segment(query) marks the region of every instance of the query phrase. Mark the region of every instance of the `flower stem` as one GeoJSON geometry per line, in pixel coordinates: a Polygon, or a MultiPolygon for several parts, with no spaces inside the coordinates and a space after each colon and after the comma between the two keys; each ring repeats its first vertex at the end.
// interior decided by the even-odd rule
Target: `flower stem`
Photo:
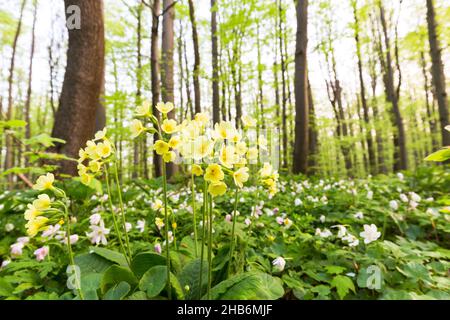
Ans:
{"type": "Polygon", "coordinates": [[[121,213],[122,221],[125,237],[126,244],[130,261],[132,256],[129,241],[128,233],[126,229],[126,224],[124,207],[122,197],[122,195],[120,183],[118,173],[117,163],[114,160],[114,166],[115,180],[118,192],[119,201],[121,213]]]}
{"type": "Polygon", "coordinates": [[[207,184],[204,180],[203,197],[202,218],[202,231],[201,252],[200,265],[199,286],[199,299],[201,298],[203,285],[203,269],[204,253],[204,249],[206,233],[206,227],[205,223],[206,217],[206,210],[208,194],[207,193],[207,184]]]}
{"type": "MultiPolygon", "coordinates": [[[[71,266],[75,267],[75,264],[71,245],[70,240],[71,235],[70,226],[70,219],[67,208],[64,204],[65,218],[66,222],[67,221],[66,233],[68,250],[69,258],[71,266]]],[[[81,288],[79,284],[80,279],[78,279],[79,274],[78,276],[76,273],[77,290],[81,300],[84,300],[84,297],[82,293],[81,288]]]]}
{"type": "Polygon", "coordinates": [[[235,191],[234,206],[232,228],[231,237],[230,252],[230,256],[227,271],[227,277],[231,276],[230,275],[231,266],[233,257],[235,241],[235,230],[237,206],[239,189],[238,190],[237,186],[235,191]]]}
{"type": "Polygon", "coordinates": [[[195,255],[196,259],[198,257],[198,253],[197,242],[198,242],[197,233],[196,213],[196,199],[194,175],[195,174],[191,173],[192,194],[192,202],[193,216],[194,236],[194,245],[195,255]]]}
{"type": "Polygon", "coordinates": [[[109,179],[109,173],[107,168],[105,165],[105,176],[108,195],[108,200],[113,220],[114,227],[118,238],[121,249],[126,259],[129,266],[130,266],[131,262],[131,257],[129,256],[128,255],[123,243],[122,236],[122,235],[118,226],[117,220],[115,214],[112,201],[112,197],[110,184],[109,179]]]}
{"type": "Polygon", "coordinates": [[[166,163],[163,162],[162,168],[163,178],[163,184],[164,202],[164,206],[165,226],[166,248],[166,254],[167,276],[167,285],[168,295],[169,301],[171,298],[171,291],[170,270],[170,252],[169,245],[170,247],[169,240],[169,223],[167,205],[167,182],[166,167],[166,163]]]}
{"type": "Polygon", "coordinates": [[[208,224],[209,228],[208,237],[208,285],[207,294],[208,300],[210,299],[210,295],[212,279],[212,205],[213,199],[214,198],[210,197],[209,206],[209,213],[208,224]]]}

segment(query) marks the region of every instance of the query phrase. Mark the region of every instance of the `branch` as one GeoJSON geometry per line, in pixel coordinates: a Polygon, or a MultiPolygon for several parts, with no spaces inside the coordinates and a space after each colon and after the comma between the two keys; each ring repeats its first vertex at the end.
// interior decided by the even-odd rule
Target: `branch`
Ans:
{"type": "Polygon", "coordinates": [[[173,2],[168,6],[166,6],[168,7],[164,9],[160,15],[158,15],[158,19],[161,16],[166,15],[164,14],[177,4],[178,0],[177,0],[173,2]]]}

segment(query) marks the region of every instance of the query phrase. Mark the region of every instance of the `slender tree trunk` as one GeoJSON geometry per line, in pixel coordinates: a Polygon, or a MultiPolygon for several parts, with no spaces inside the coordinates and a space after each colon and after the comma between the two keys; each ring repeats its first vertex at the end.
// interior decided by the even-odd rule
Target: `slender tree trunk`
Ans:
{"type": "Polygon", "coordinates": [[[357,8],[357,0],[352,2],[355,24],[354,29],[354,36],[356,44],[356,53],[358,61],[358,68],[360,87],[360,93],[361,103],[363,111],[363,117],[365,125],[365,132],[368,150],[369,170],[370,174],[376,174],[376,163],[374,147],[369,116],[369,110],[366,97],[366,91],[363,74],[362,59],[360,37],[359,33],[360,29],[357,8]]]}
{"type": "Polygon", "coordinates": [[[25,136],[28,140],[31,136],[31,132],[30,109],[31,101],[32,87],[33,67],[33,63],[35,48],[35,30],[37,14],[37,0],[34,0],[33,3],[34,8],[33,13],[32,36],[31,42],[30,55],[29,66],[28,81],[28,85],[25,106],[25,121],[27,122],[25,136]]]}
{"type": "Polygon", "coordinates": [[[183,91],[184,87],[184,76],[183,53],[183,35],[184,37],[182,21],[180,19],[179,21],[179,27],[180,31],[177,40],[178,62],[180,75],[179,76],[179,89],[180,101],[179,120],[180,124],[183,120],[183,119],[187,117],[187,107],[185,111],[184,108],[184,95],[183,91]]]}
{"type": "Polygon", "coordinates": [[[220,105],[219,82],[219,71],[218,48],[217,21],[217,15],[218,7],[217,0],[211,0],[211,30],[212,52],[212,93],[213,123],[216,123],[220,122],[220,105]]]}
{"type": "Polygon", "coordinates": [[[260,32],[260,26],[258,22],[257,27],[257,63],[258,91],[258,101],[259,107],[257,107],[257,111],[259,123],[258,124],[259,126],[260,124],[263,129],[265,128],[264,112],[264,108],[263,81],[262,77],[263,75],[263,66],[261,60],[261,55],[260,32]]]}
{"type": "Polygon", "coordinates": [[[394,127],[393,137],[394,143],[394,171],[406,170],[408,162],[407,160],[406,139],[403,121],[399,106],[399,97],[394,85],[394,71],[392,65],[390,41],[387,29],[387,25],[386,21],[384,8],[380,0],[379,5],[380,17],[384,38],[386,60],[383,62],[384,66],[385,74],[384,80],[386,93],[386,98],[388,102],[392,104],[392,109],[391,116],[394,127]]]}
{"type": "Polygon", "coordinates": [[[442,61],[440,44],[437,32],[437,23],[435,15],[435,11],[432,0],[427,0],[427,16],[428,34],[432,64],[432,77],[434,89],[438,106],[442,140],[444,146],[450,146],[450,132],[444,129],[449,123],[449,115],[447,95],[445,85],[445,80],[444,69],[442,61]]]}
{"type": "MultiPolygon", "coordinates": [[[[159,45],[158,47],[159,39],[159,14],[161,10],[161,4],[160,0],[153,0],[152,13],[152,19],[151,42],[151,76],[152,98],[152,112],[159,120],[160,116],[159,111],[155,108],[160,99],[160,80],[159,76],[160,72],[160,68],[159,45]]],[[[153,150],[153,159],[154,173],[155,177],[160,177],[162,174],[162,165],[160,157],[153,150]]],[[[154,134],[153,139],[154,141],[158,140],[157,134],[154,134]]]]}
{"type": "Polygon", "coordinates": [[[313,99],[311,86],[308,78],[307,83],[308,81],[308,94],[309,116],[309,133],[308,131],[309,139],[308,162],[308,173],[313,174],[317,173],[317,163],[318,141],[318,133],[316,120],[315,116],[315,112],[314,103],[313,99]]]}
{"type": "MultiPolygon", "coordinates": [[[[283,9],[280,1],[278,4],[279,21],[278,19],[278,31],[279,45],[281,70],[282,92],[282,99],[281,103],[282,115],[282,139],[283,159],[282,163],[284,168],[288,168],[288,147],[287,118],[286,101],[287,103],[286,84],[286,67],[284,54],[283,43],[283,9]]],[[[307,104],[305,107],[307,108],[307,104]]]]}
{"type": "MultiPolygon", "coordinates": [[[[173,4],[174,0],[163,0],[163,20],[162,24],[163,28],[162,33],[162,57],[161,72],[162,94],[162,98],[164,102],[170,102],[174,103],[174,29],[175,9],[173,4]]],[[[175,175],[178,170],[178,166],[173,163],[167,163],[167,174],[169,178],[175,175]]],[[[167,116],[171,119],[175,119],[175,110],[172,110],[167,116]]]]}
{"type": "Polygon", "coordinates": [[[192,33],[194,52],[194,65],[193,74],[194,94],[195,112],[200,114],[201,110],[201,104],[200,83],[199,79],[200,73],[200,61],[199,44],[198,40],[197,27],[195,17],[195,12],[194,5],[192,0],[188,0],[189,6],[189,15],[192,27],[192,33]]]}
{"type": "Polygon", "coordinates": [[[423,76],[424,80],[425,102],[426,107],[427,121],[430,129],[432,145],[433,150],[439,148],[438,142],[436,138],[437,134],[437,128],[435,118],[433,112],[432,106],[430,103],[430,92],[429,81],[426,63],[425,54],[422,50],[420,53],[420,62],[423,76]]]}
{"type": "MultiPolygon", "coordinates": [[[[139,2],[137,9],[136,15],[137,21],[136,31],[137,35],[136,52],[137,63],[136,74],[136,105],[140,105],[142,102],[141,95],[142,97],[142,54],[141,50],[142,46],[142,2],[139,2]]],[[[142,164],[140,158],[140,149],[146,150],[146,147],[142,148],[143,143],[145,146],[145,141],[133,140],[133,147],[134,151],[133,155],[133,159],[132,178],[134,179],[141,175],[142,171],[141,170],[145,166],[144,163],[146,160],[145,156],[142,157],[142,164]]]]}
{"type": "Polygon", "coordinates": [[[295,131],[295,139],[293,159],[293,173],[307,173],[308,165],[309,137],[309,109],[308,92],[307,69],[307,46],[308,38],[307,34],[308,18],[308,0],[297,0],[296,12],[297,16],[296,50],[295,55],[295,97],[296,102],[295,131]]]}
{"type": "MultiPolygon", "coordinates": [[[[11,120],[14,116],[12,91],[13,89],[14,79],[15,63],[17,47],[18,40],[21,32],[23,16],[24,11],[27,0],[23,0],[21,4],[20,15],[17,27],[16,29],[12,46],[12,54],[10,62],[9,74],[8,81],[8,103],[7,107],[6,120],[11,120]]],[[[11,169],[14,165],[14,157],[13,140],[12,136],[6,134],[5,137],[6,146],[5,165],[5,170],[11,169]]],[[[8,175],[8,181],[11,185],[13,181],[13,175],[8,175]]]]}
{"type": "Polygon", "coordinates": [[[186,44],[183,40],[184,56],[184,58],[186,70],[185,84],[186,88],[187,104],[188,109],[187,107],[186,113],[188,110],[192,119],[194,116],[194,110],[191,95],[190,73],[189,70],[187,52],[186,48],[186,44]]]}

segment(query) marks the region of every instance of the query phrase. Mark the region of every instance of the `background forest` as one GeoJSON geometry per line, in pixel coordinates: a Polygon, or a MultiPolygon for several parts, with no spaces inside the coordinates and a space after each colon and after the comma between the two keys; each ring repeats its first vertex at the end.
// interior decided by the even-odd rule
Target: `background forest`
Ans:
{"type": "Polygon", "coordinates": [[[269,126],[280,129],[280,167],[287,172],[317,173],[323,176],[349,175],[362,177],[368,174],[387,173],[403,169],[415,169],[427,154],[448,143],[449,137],[443,128],[448,122],[448,106],[445,92],[444,63],[449,55],[448,49],[450,38],[448,19],[450,8],[445,1],[419,1],[315,1],[308,4],[308,22],[302,14],[296,15],[295,1],[174,1],[149,3],[144,1],[105,1],[103,10],[91,11],[82,16],[83,22],[96,25],[91,39],[75,40],[67,55],[68,44],[63,1],[28,1],[3,2],[0,6],[1,42],[0,80],[2,115],[3,120],[25,120],[25,127],[1,138],[1,160],[5,171],[18,166],[24,174],[28,147],[16,141],[45,133],[69,142],[53,150],[75,158],[79,148],[94,133],[94,118],[98,129],[106,122],[112,133],[115,146],[119,150],[121,173],[128,177],[150,177],[159,171],[146,151],[152,139],[132,142],[129,129],[135,107],[145,101],[173,100],[179,111],[172,116],[180,121],[200,111],[207,112],[215,118],[236,121],[243,113],[255,117],[260,128],[269,126]],[[65,79],[65,67],[82,59],[88,74],[69,69],[65,79]],[[307,47],[308,72],[301,71],[302,50],[307,47]],[[299,78],[306,77],[302,84],[295,77],[297,51],[299,78]],[[94,75],[97,82],[87,84],[81,78],[94,75]],[[85,108],[84,115],[76,116],[73,108],[85,108]],[[88,99],[102,97],[97,107],[88,99]],[[94,97],[87,98],[86,90],[91,90],[94,97]],[[70,92],[64,91],[63,79],[70,92]],[[96,48],[88,41],[98,41],[96,48]],[[296,42],[297,31],[301,38],[296,42]]]}

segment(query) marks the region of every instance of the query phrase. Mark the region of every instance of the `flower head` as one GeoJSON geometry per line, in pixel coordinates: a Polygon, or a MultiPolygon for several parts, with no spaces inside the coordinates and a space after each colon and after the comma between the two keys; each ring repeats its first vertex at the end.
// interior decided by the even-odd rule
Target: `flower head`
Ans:
{"type": "Polygon", "coordinates": [[[153,147],[157,154],[159,155],[163,155],[169,152],[170,147],[169,146],[165,141],[159,140],[155,142],[154,147],[153,147]]]}
{"type": "Polygon", "coordinates": [[[52,173],[48,173],[45,175],[43,175],[38,178],[35,185],[33,185],[33,189],[41,191],[46,190],[50,190],[54,188],[53,186],[54,180],[54,176],[52,173]]]}
{"type": "Polygon", "coordinates": [[[48,254],[49,252],[49,248],[48,246],[44,246],[34,251],[34,255],[36,256],[36,260],[39,261],[43,261],[48,254]]]}
{"type": "Polygon", "coordinates": [[[161,128],[164,132],[168,134],[172,134],[178,131],[179,129],[179,128],[176,121],[172,119],[165,119],[162,124],[161,127],[161,128]]]}
{"type": "Polygon", "coordinates": [[[220,165],[216,164],[211,164],[206,168],[206,172],[204,178],[207,181],[214,183],[216,183],[224,179],[224,173],[221,168],[220,165]]]}
{"type": "Polygon", "coordinates": [[[193,164],[191,170],[192,174],[196,176],[201,176],[203,174],[203,170],[199,165],[193,164]]]}
{"type": "Polygon", "coordinates": [[[208,191],[213,197],[218,196],[224,195],[227,189],[227,185],[223,182],[219,181],[221,182],[215,182],[211,183],[208,187],[208,191]]]}
{"type": "Polygon", "coordinates": [[[243,188],[243,184],[248,181],[249,177],[249,172],[248,174],[249,168],[245,167],[241,168],[233,173],[233,178],[235,183],[239,188],[243,188]]]}
{"type": "Polygon", "coordinates": [[[284,270],[286,262],[284,258],[282,257],[278,257],[272,261],[272,263],[274,267],[277,271],[282,272],[284,270]]]}
{"type": "Polygon", "coordinates": [[[166,114],[173,110],[174,108],[174,106],[172,102],[168,102],[164,103],[162,102],[158,102],[156,106],[157,110],[164,114],[166,114]]]}
{"type": "Polygon", "coordinates": [[[378,232],[375,224],[368,225],[366,224],[362,227],[364,227],[364,231],[360,233],[360,236],[364,238],[364,243],[367,244],[368,244],[376,240],[381,236],[381,232],[378,232]]]}
{"type": "Polygon", "coordinates": [[[138,106],[135,111],[135,114],[138,116],[142,116],[142,117],[146,116],[150,116],[151,114],[150,106],[150,102],[146,100],[146,101],[143,102],[142,105],[138,106]]]}
{"type": "Polygon", "coordinates": [[[145,131],[145,128],[140,120],[134,119],[131,124],[131,128],[130,126],[131,132],[131,137],[134,138],[138,137],[139,135],[145,131]]]}

